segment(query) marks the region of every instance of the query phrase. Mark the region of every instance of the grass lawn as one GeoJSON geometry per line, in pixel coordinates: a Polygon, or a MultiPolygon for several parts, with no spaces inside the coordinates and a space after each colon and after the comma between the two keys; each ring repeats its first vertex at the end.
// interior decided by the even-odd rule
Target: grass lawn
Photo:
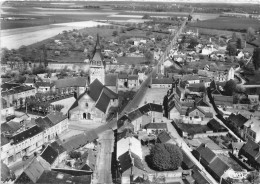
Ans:
{"type": "Polygon", "coordinates": [[[198,28],[198,33],[201,34],[209,35],[216,36],[214,35],[220,36],[225,35],[223,36],[230,37],[231,37],[234,32],[235,31],[230,31],[222,30],[214,29],[204,28],[193,26],[189,26],[185,29],[188,30],[194,30],[192,31],[196,32],[198,28]]]}
{"type": "Polygon", "coordinates": [[[207,131],[211,131],[211,129],[206,125],[194,124],[178,123],[177,122],[178,127],[183,131],[188,133],[189,134],[196,134],[205,133],[207,131]]]}
{"type": "Polygon", "coordinates": [[[243,18],[231,17],[218,17],[218,18],[210,20],[200,21],[193,23],[190,24],[191,27],[196,27],[213,29],[224,30],[237,31],[241,31],[245,32],[249,26],[257,30],[260,28],[260,21],[256,19],[243,18]]]}

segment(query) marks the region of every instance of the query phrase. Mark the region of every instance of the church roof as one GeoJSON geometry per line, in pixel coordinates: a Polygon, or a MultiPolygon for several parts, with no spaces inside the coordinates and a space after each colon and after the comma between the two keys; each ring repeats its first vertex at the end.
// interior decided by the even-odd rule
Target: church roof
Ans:
{"type": "Polygon", "coordinates": [[[85,92],[81,95],[79,97],[74,103],[71,107],[70,110],[73,109],[78,106],[78,102],[85,94],[89,95],[89,97],[93,99],[96,103],[95,107],[105,113],[111,99],[117,99],[118,97],[118,95],[111,90],[105,86],[97,79],[95,79],[89,86],[89,90],[85,92]]]}
{"type": "Polygon", "coordinates": [[[105,86],[116,86],[117,84],[117,82],[118,74],[106,74],[105,79],[105,86]]]}
{"type": "Polygon", "coordinates": [[[102,63],[105,67],[106,64],[104,60],[103,56],[101,52],[101,47],[99,38],[99,34],[97,34],[97,38],[95,47],[93,57],[91,61],[91,62],[94,61],[102,61],[102,63]]]}

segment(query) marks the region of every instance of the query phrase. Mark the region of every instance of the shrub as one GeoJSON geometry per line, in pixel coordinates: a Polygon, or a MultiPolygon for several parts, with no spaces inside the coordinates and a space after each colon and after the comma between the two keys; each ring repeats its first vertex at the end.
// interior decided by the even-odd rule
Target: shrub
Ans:
{"type": "Polygon", "coordinates": [[[174,170],[178,169],[180,166],[183,159],[183,156],[181,151],[180,148],[175,145],[166,143],[167,144],[161,144],[161,143],[154,146],[153,146],[150,152],[149,158],[149,162],[148,163],[153,169],[161,171],[174,170]]]}
{"type": "Polygon", "coordinates": [[[71,151],[69,154],[70,158],[75,159],[77,159],[81,157],[81,153],[76,151],[71,151]]]}

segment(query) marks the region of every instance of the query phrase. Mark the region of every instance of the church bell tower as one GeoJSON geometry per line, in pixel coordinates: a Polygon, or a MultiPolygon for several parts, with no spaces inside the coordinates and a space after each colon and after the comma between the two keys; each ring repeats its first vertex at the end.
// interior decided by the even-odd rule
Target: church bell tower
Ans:
{"type": "Polygon", "coordinates": [[[89,72],[90,80],[90,84],[96,79],[98,79],[104,86],[105,82],[105,63],[101,52],[101,48],[100,43],[99,36],[97,33],[97,38],[95,47],[93,57],[90,61],[90,68],[89,72]]]}

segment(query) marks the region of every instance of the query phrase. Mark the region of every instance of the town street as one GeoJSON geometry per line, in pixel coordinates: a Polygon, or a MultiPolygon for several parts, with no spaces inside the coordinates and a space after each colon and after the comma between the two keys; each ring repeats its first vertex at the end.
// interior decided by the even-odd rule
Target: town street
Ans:
{"type": "Polygon", "coordinates": [[[100,135],[99,140],[100,144],[97,161],[96,162],[96,168],[93,177],[93,183],[96,184],[112,184],[111,164],[111,161],[114,143],[114,132],[111,130],[107,130],[102,134],[100,135]]]}
{"type": "Polygon", "coordinates": [[[175,140],[177,143],[182,149],[189,157],[198,168],[202,170],[202,171],[206,176],[208,179],[210,183],[214,184],[218,184],[212,176],[208,173],[197,159],[192,155],[191,150],[184,140],[183,139],[178,133],[171,123],[171,121],[167,121],[167,126],[168,130],[175,139],[175,140]]]}

